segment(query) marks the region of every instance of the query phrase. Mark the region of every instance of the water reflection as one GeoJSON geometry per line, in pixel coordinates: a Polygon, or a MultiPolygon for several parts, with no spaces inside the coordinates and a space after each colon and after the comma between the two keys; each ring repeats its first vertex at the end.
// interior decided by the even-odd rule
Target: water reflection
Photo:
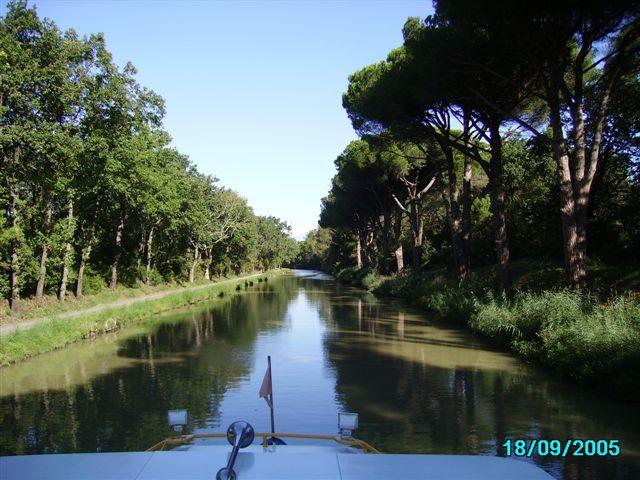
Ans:
{"type": "Polygon", "coordinates": [[[637,478],[640,466],[638,447],[640,439],[640,421],[631,406],[602,397],[596,393],[562,383],[549,372],[528,366],[510,355],[496,350],[465,332],[425,319],[423,314],[394,303],[364,301],[360,298],[342,298],[332,300],[327,320],[333,326],[324,341],[328,356],[337,371],[337,393],[347,409],[361,414],[359,435],[385,451],[397,453],[446,453],[501,455],[503,450],[498,447],[508,438],[559,438],[619,438],[624,445],[625,457],[598,459],[570,458],[565,461],[535,458],[536,462],[558,478],[582,479],[597,478],[637,478]]]}
{"type": "Polygon", "coordinates": [[[386,452],[500,454],[499,445],[507,438],[620,438],[624,454],[623,458],[550,460],[534,459],[557,478],[635,478],[640,464],[640,421],[632,407],[558,381],[547,372],[526,365],[461,330],[433,322],[422,313],[397,302],[383,301],[357,290],[344,287],[325,277],[305,274],[260,283],[235,297],[172,313],[143,324],[0,370],[0,454],[135,450],[145,449],[173,432],[166,423],[166,410],[183,407],[189,411],[188,432],[222,431],[231,420],[246,419],[259,431],[268,429],[268,409],[257,393],[266,365],[266,354],[273,357],[276,424],[279,431],[335,433],[337,411],[360,412],[360,436],[386,452]]]}
{"type": "Polygon", "coordinates": [[[252,365],[252,350],[258,330],[265,331],[280,328],[288,304],[295,291],[283,289],[277,291],[266,285],[245,295],[251,296],[250,301],[241,296],[196,310],[171,314],[158,321],[35,358],[22,364],[2,370],[0,412],[0,453],[7,454],[94,451],[143,450],[170,433],[166,424],[166,411],[177,406],[189,409],[190,429],[205,428],[219,417],[219,406],[225,393],[250,373],[252,365]],[[277,320],[261,323],[262,314],[277,320]]]}

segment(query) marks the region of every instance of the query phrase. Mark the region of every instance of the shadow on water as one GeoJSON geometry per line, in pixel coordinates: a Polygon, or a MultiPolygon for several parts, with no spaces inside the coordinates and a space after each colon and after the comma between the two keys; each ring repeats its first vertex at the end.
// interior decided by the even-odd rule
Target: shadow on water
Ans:
{"type": "Polygon", "coordinates": [[[337,411],[359,411],[361,427],[357,435],[388,453],[447,453],[501,455],[504,439],[619,438],[623,453],[622,458],[536,458],[532,459],[559,479],[635,479],[640,468],[640,417],[630,405],[608,399],[606,395],[569,385],[545,371],[527,364],[458,328],[435,322],[423,313],[395,301],[382,300],[355,289],[343,287],[325,276],[307,274],[278,278],[243,291],[240,295],[168,314],[148,322],[0,370],[0,453],[4,455],[31,453],[142,450],[173,433],[166,424],[166,410],[185,407],[189,412],[188,432],[221,432],[229,421],[244,417],[259,430],[267,428],[266,407],[257,394],[268,354],[273,356],[277,428],[301,432],[334,433],[337,411]]]}
{"type": "Polygon", "coordinates": [[[352,298],[344,302],[332,302],[325,319],[333,326],[323,340],[327,354],[337,374],[336,394],[347,410],[359,412],[361,418],[359,435],[386,452],[400,453],[469,454],[503,455],[501,444],[507,439],[617,438],[624,447],[625,458],[569,458],[562,460],[536,457],[534,461],[558,478],[577,479],[602,478],[637,478],[640,470],[640,419],[632,406],[610,399],[597,392],[565,384],[551,373],[525,364],[509,354],[491,347],[464,331],[430,321],[417,311],[381,301],[372,304],[352,298]]]}

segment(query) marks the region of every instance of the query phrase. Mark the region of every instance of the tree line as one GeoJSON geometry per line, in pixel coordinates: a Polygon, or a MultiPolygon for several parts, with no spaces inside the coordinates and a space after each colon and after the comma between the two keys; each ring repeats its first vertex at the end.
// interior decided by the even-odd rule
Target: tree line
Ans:
{"type": "Polygon", "coordinates": [[[107,285],[113,290],[119,282],[152,284],[174,280],[186,280],[281,266],[293,255],[296,247],[287,224],[276,218],[255,215],[246,200],[230,189],[221,186],[215,177],[200,173],[187,157],[170,146],[170,137],[161,125],[166,109],[162,97],[136,82],[134,65],[128,63],[121,69],[115,64],[101,34],[82,37],[72,30],[61,32],[51,20],[39,18],[35,9],[22,1],[12,1],[0,23],[0,140],[2,180],[0,187],[0,251],[2,255],[0,289],[3,298],[7,298],[13,315],[19,312],[21,297],[33,295],[39,301],[47,292],[55,292],[62,303],[73,286],[76,298],[107,285]]]}
{"type": "Polygon", "coordinates": [[[319,230],[312,232],[302,245],[299,261],[324,265],[333,270],[350,265],[372,268],[384,273],[400,272],[406,267],[405,252],[411,251],[411,270],[416,274],[427,265],[449,264],[458,280],[466,279],[473,265],[496,263],[503,289],[511,290],[513,253],[518,258],[563,259],[567,285],[584,287],[587,277],[587,252],[607,262],[637,257],[640,250],[638,134],[640,102],[639,59],[640,8],[636,2],[549,2],[525,4],[492,0],[441,0],[434,2],[435,13],[425,19],[409,18],[403,28],[404,43],[382,60],[352,74],[342,102],[360,139],[349,144],[335,162],[337,170],[329,195],[323,199],[319,230]]]}

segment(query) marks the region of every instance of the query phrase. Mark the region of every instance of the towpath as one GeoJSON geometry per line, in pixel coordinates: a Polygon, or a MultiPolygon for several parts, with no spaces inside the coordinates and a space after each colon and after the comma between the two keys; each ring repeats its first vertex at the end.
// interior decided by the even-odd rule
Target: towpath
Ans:
{"type": "Polygon", "coordinates": [[[238,282],[247,279],[253,278],[264,274],[264,272],[260,272],[249,275],[185,288],[181,287],[164,290],[136,297],[119,299],[112,302],[99,304],[91,307],[54,314],[48,317],[38,318],[10,323],[0,326],[0,335],[4,335],[19,330],[28,329],[36,325],[51,319],[68,318],[72,318],[88,314],[100,312],[107,309],[135,304],[136,303],[159,299],[178,292],[199,290],[215,285],[238,282]]]}

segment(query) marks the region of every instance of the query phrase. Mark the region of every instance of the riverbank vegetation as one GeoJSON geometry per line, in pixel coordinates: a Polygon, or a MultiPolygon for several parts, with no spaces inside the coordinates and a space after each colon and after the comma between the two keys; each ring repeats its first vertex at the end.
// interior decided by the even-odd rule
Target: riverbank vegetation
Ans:
{"type": "Polygon", "coordinates": [[[435,14],[425,19],[409,18],[403,28],[404,42],[385,59],[352,74],[342,102],[360,139],[350,143],[335,161],[337,171],[328,196],[323,199],[319,227],[302,242],[296,264],[321,268],[378,293],[407,297],[446,318],[462,321],[527,358],[538,360],[573,378],[606,386],[635,399],[640,388],[640,301],[638,297],[640,262],[640,175],[639,152],[640,115],[639,50],[640,12],[635,2],[580,4],[573,2],[523,5],[494,1],[441,0],[434,3],[435,14]]]}
{"type": "Polygon", "coordinates": [[[61,32],[52,21],[38,18],[37,12],[22,1],[11,1],[0,21],[0,43],[2,70],[0,81],[0,214],[0,296],[0,316],[18,316],[25,296],[34,306],[52,304],[48,296],[63,304],[71,294],[78,298],[122,285],[136,287],[178,282],[208,281],[213,277],[275,268],[292,258],[296,246],[287,224],[277,218],[255,215],[245,199],[233,191],[220,185],[216,177],[199,172],[187,157],[171,146],[169,134],[163,130],[164,102],[159,95],[138,83],[134,66],[129,63],[120,69],[114,62],[101,33],[82,38],[72,30],[61,32]]]}
{"type": "Polygon", "coordinates": [[[55,350],[84,339],[89,339],[104,333],[116,331],[127,325],[147,319],[162,312],[203,301],[224,298],[247,289],[268,279],[273,273],[267,273],[222,283],[204,284],[194,287],[188,287],[157,298],[146,299],[130,304],[107,306],[94,312],[75,316],[54,315],[27,329],[19,330],[3,335],[0,341],[0,366],[5,366],[37,355],[55,350]]]}
{"type": "Polygon", "coordinates": [[[579,290],[562,288],[558,281],[563,275],[561,267],[518,260],[513,265],[514,291],[510,294],[499,288],[499,276],[495,266],[477,267],[463,282],[458,282],[444,269],[428,271],[416,276],[409,271],[399,275],[383,276],[369,269],[344,269],[337,273],[339,279],[373,291],[376,295],[402,297],[427,310],[441,319],[465,326],[507,348],[529,361],[547,365],[564,376],[581,383],[606,387],[609,392],[621,397],[636,401],[640,380],[640,302],[637,296],[640,279],[638,266],[592,266],[590,276],[594,283],[607,287],[579,290]],[[613,276],[624,281],[612,290],[609,279],[613,276]]]}

